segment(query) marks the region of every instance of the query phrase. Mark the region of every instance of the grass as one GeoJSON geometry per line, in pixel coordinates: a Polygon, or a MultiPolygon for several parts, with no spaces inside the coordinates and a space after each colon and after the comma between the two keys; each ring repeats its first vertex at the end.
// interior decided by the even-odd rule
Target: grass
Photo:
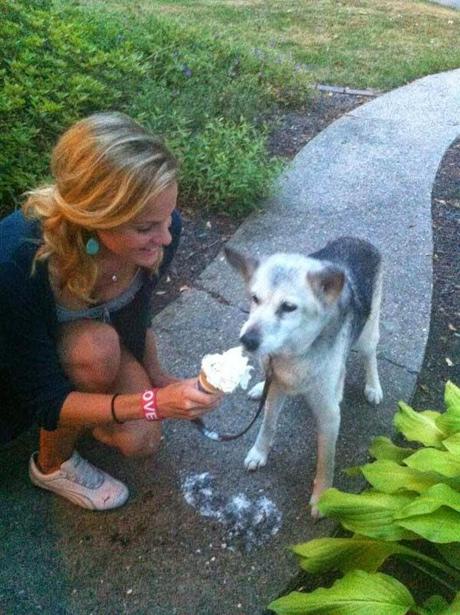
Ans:
{"type": "MultiPolygon", "coordinates": [[[[259,57],[263,56],[271,64],[281,63],[292,73],[307,72],[310,83],[324,83],[354,87],[388,90],[425,75],[460,67],[460,12],[424,1],[378,0],[256,0],[139,0],[134,4],[128,0],[110,0],[111,10],[132,13],[140,16],[148,14],[163,14],[173,22],[208,30],[227,43],[241,45],[259,57]]],[[[80,5],[101,6],[107,4],[102,0],[81,0],[80,5]]]]}

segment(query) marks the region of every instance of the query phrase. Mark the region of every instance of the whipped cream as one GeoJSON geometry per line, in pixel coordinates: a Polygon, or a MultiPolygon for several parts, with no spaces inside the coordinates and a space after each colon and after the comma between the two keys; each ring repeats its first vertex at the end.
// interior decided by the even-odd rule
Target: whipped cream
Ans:
{"type": "Polygon", "coordinates": [[[239,386],[244,389],[246,389],[250,380],[253,367],[248,365],[248,358],[243,356],[243,350],[241,346],[237,346],[228,350],[221,354],[208,354],[203,357],[201,365],[201,369],[209,383],[216,388],[226,393],[231,393],[239,386]]]}

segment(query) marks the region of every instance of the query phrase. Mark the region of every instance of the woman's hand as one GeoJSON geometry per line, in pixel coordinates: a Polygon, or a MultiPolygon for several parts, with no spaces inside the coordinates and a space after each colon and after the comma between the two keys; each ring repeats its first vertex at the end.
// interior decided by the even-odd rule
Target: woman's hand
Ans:
{"type": "Polygon", "coordinates": [[[180,419],[191,420],[199,417],[215,409],[219,404],[223,398],[223,394],[211,394],[205,393],[199,390],[197,384],[197,378],[181,380],[159,389],[157,392],[157,404],[160,415],[164,418],[180,419]]]}

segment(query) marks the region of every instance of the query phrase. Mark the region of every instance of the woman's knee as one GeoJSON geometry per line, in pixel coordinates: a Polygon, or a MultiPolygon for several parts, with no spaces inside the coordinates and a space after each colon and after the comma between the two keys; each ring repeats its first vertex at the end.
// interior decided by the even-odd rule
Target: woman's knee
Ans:
{"type": "Polygon", "coordinates": [[[64,326],[61,338],[60,353],[64,367],[69,377],[77,387],[89,392],[106,391],[110,390],[117,376],[120,366],[121,350],[119,336],[113,327],[104,323],[90,321],[82,322],[77,326],[64,326]]]}
{"type": "Polygon", "coordinates": [[[161,446],[161,429],[159,425],[149,426],[149,428],[144,431],[137,430],[124,433],[121,433],[114,444],[119,451],[126,457],[148,457],[156,454],[161,446]]]}

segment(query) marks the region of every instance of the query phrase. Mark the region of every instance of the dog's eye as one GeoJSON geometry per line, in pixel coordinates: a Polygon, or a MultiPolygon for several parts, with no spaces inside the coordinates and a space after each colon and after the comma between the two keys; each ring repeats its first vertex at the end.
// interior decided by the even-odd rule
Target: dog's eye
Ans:
{"type": "Polygon", "coordinates": [[[251,301],[257,305],[261,302],[260,301],[258,297],[256,297],[258,296],[254,294],[252,295],[251,296],[251,301]]]}
{"type": "Polygon", "coordinates": [[[283,302],[280,306],[280,311],[283,312],[292,312],[296,310],[297,309],[297,305],[287,302],[283,302]]]}

